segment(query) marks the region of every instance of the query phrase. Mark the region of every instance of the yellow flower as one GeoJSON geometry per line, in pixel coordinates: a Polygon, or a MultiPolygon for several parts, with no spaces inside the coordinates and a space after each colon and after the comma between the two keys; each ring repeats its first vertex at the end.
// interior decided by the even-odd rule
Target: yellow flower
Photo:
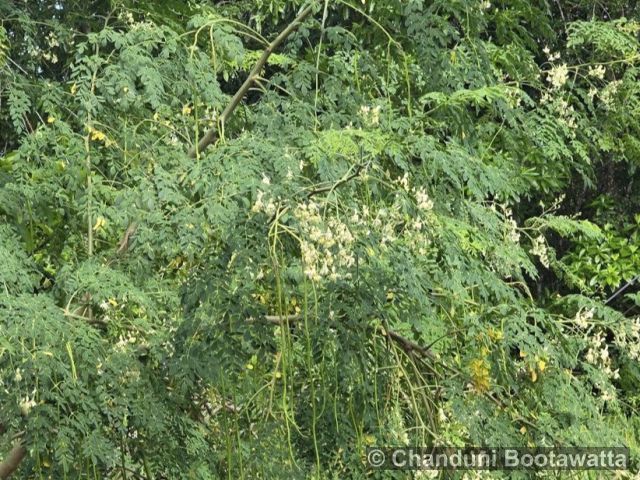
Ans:
{"type": "Polygon", "coordinates": [[[182,107],[182,114],[184,115],[188,115],[190,114],[192,110],[190,106],[187,104],[182,107]]]}
{"type": "Polygon", "coordinates": [[[488,335],[490,339],[496,342],[498,342],[503,339],[503,332],[499,330],[492,327],[490,329],[489,327],[488,335]]]}
{"type": "Polygon", "coordinates": [[[71,85],[70,90],[71,94],[74,95],[76,94],[77,90],[77,84],[75,82],[71,85]]]}
{"type": "Polygon", "coordinates": [[[370,434],[366,434],[363,438],[365,444],[368,445],[375,445],[377,441],[376,437],[375,436],[370,434]]]}
{"type": "Polygon", "coordinates": [[[106,221],[102,216],[98,216],[100,217],[97,217],[96,221],[93,227],[93,230],[96,231],[102,230],[106,224],[106,221]]]}
{"type": "Polygon", "coordinates": [[[539,368],[540,372],[544,372],[544,371],[546,368],[546,362],[543,360],[539,360],[538,363],[538,370],[539,368]]]}
{"type": "Polygon", "coordinates": [[[469,366],[471,374],[471,379],[475,388],[479,391],[483,392],[488,390],[490,385],[490,375],[489,366],[487,360],[483,358],[472,360],[469,366]]]}
{"type": "Polygon", "coordinates": [[[91,137],[92,140],[104,141],[106,139],[106,135],[102,132],[98,130],[91,127],[90,129],[91,137]]]}
{"type": "Polygon", "coordinates": [[[47,123],[51,124],[55,122],[56,120],[55,116],[49,115],[47,119],[47,123]]]}

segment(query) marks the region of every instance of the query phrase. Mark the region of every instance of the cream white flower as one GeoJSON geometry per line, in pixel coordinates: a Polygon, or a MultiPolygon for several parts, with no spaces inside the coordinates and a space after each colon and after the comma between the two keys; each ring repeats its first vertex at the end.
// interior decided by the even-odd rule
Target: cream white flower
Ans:
{"type": "Polygon", "coordinates": [[[424,188],[419,188],[421,189],[415,191],[415,196],[418,208],[422,210],[428,211],[433,209],[434,205],[433,201],[429,197],[429,196],[424,188]]]}
{"type": "Polygon", "coordinates": [[[533,240],[532,254],[538,257],[543,266],[549,268],[550,263],[549,262],[548,253],[545,238],[541,235],[533,240]]]}
{"type": "Polygon", "coordinates": [[[563,64],[552,67],[547,76],[547,80],[551,85],[555,89],[559,89],[564,86],[568,79],[568,75],[569,71],[566,64],[563,64]]]}
{"type": "Polygon", "coordinates": [[[36,406],[37,405],[34,399],[29,397],[24,397],[26,398],[22,398],[19,404],[19,409],[20,407],[21,414],[25,416],[28,415],[32,408],[36,406]]]}
{"type": "Polygon", "coordinates": [[[251,210],[252,212],[256,213],[260,212],[264,209],[264,205],[263,200],[264,192],[260,191],[258,191],[256,201],[253,206],[251,210]]]}
{"type": "Polygon", "coordinates": [[[587,310],[579,310],[574,318],[574,323],[579,327],[585,329],[589,326],[588,320],[592,320],[594,313],[594,309],[592,308],[587,310]]]}
{"type": "Polygon", "coordinates": [[[595,66],[597,67],[590,66],[588,70],[588,75],[595,78],[599,79],[603,79],[606,73],[606,69],[601,65],[595,66]]]}

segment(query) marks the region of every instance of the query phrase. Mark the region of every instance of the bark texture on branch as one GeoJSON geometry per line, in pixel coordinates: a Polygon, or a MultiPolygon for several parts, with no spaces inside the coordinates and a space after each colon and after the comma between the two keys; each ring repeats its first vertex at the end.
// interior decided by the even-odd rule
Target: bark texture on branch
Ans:
{"type": "MultiPolygon", "coordinates": [[[[225,122],[229,119],[248,91],[252,87],[271,54],[289,35],[295,31],[303,20],[310,14],[313,9],[312,4],[303,9],[301,12],[266,48],[250,72],[247,78],[239,89],[235,94],[218,119],[218,124],[224,129],[225,122]]],[[[191,158],[194,158],[208,146],[216,141],[218,137],[218,131],[217,126],[215,126],[207,131],[200,141],[188,153],[191,158]]]]}
{"type": "Polygon", "coordinates": [[[4,480],[9,479],[12,474],[16,471],[22,461],[25,457],[27,452],[26,449],[22,443],[17,443],[0,463],[0,480],[4,480]]]}

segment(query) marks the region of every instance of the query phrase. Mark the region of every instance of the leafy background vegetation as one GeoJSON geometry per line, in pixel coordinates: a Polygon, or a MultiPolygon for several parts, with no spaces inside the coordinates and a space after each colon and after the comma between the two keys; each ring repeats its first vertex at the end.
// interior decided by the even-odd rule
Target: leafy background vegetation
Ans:
{"type": "MultiPolygon", "coordinates": [[[[640,53],[638,7],[630,1],[325,0],[306,5],[300,0],[178,1],[39,0],[0,3],[0,433],[0,476],[29,479],[406,478],[413,472],[368,472],[363,455],[367,445],[628,446],[632,463],[630,472],[573,472],[570,478],[637,478],[640,436],[640,298],[634,282],[639,272],[640,53]],[[288,33],[263,66],[258,61],[281,31],[288,33]]],[[[450,472],[448,478],[562,478],[557,472],[450,472]]],[[[434,472],[415,472],[415,478],[436,478],[434,472]]]]}

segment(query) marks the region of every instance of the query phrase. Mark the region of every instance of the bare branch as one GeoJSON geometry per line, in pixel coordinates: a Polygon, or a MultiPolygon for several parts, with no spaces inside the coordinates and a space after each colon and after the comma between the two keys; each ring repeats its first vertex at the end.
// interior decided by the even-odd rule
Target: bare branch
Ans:
{"type": "Polygon", "coordinates": [[[23,444],[20,442],[14,446],[4,459],[0,463],[0,480],[5,480],[9,478],[17,469],[22,461],[25,457],[27,452],[23,444]]]}
{"type": "Polygon", "coordinates": [[[389,338],[397,343],[408,353],[416,353],[423,357],[433,358],[434,354],[427,349],[410,340],[391,330],[387,330],[386,333],[389,338]]]}
{"type": "MultiPolygon", "coordinates": [[[[313,10],[312,5],[309,5],[268,45],[250,72],[247,78],[239,89],[235,94],[220,116],[218,122],[223,130],[225,122],[229,119],[246,94],[259,77],[260,72],[266,63],[269,57],[276,48],[292,33],[297,29],[300,24],[313,10]]],[[[217,128],[213,127],[205,133],[205,134],[195,147],[190,150],[188,154],[192,158],[196,157],[208,146],[216,141],[218,134],[217,128]]]]}

